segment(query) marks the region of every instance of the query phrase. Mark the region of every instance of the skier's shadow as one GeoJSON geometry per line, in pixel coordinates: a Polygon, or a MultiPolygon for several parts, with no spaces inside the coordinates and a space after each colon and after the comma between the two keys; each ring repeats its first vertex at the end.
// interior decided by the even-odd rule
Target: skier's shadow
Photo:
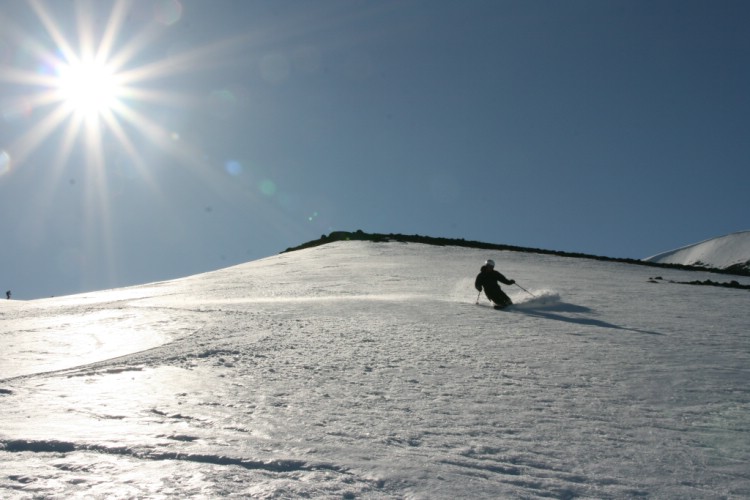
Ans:
{"type": "Polygon", "coordinates": [[[595,319],[583,317],[573,317],[564,315],[559,313],[576,313],[580,314],[593,313],[592,309],[582,306],[561,302],[557,302],[550,305],[532,305],[532,304],[516,306],[513,310],[517,312],[525,314],[529,316],[581,325],[590,326],[620,330],[652,335],[663,335],[663,333],[626,327],[595,319]]]}

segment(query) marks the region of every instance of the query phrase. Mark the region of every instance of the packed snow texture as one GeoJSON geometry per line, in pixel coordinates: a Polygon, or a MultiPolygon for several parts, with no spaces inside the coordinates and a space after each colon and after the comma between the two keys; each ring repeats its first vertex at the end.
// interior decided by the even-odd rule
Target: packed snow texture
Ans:
{"type": "Polygon", "coordinates": [[[743,231],[734,233],[721,237],[708,240],[656,255],[644,260],[657,263],[703,266],[718,269],[723,269],[738,264],[750,263],[750,231],[743,231]]]}
{"type": "MultiPolygon", "coordinates": [[[[0,498],[396,498],[429,499],[480,498],[750,498],[750,322],[747,291],[649,282],[653,267],[542,255],[396,243],[339,242],[179,280],[117,290],[26,302],[0,302],[0,405],[0,498]],[[516,305],[498,312],[472,286],[482,261],[493,257],[500,271],[528,290],[505,286],[516,305]]],[[[709,273],[663,270],[664,279],[683,281],[710,277],[709,273]]]]}

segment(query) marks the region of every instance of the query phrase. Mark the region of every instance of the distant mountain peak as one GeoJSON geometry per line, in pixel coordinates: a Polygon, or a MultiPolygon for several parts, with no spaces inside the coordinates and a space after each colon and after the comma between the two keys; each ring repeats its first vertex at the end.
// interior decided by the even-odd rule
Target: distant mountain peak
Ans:
{"type": "Polygon", "coordinates": [[[732,272],[747,273],[750,269],[750,231],[742,231],[711,239],[648,257],[645,261],[666,264],[676,264],[720,269],[732,272]]]}

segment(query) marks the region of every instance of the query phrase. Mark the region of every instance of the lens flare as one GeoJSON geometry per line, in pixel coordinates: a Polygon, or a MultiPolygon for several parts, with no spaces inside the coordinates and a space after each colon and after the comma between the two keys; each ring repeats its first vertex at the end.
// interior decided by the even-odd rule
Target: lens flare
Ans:
{"type": "Polygon", "coordinates": [[[11,165],[11,160],[10,156],[7,152],[3,150],[4,151],[0,151],[0,177],[10,171],[11,165]]]}
{"type": "Polygon", "coordinates": [[[243,170],[242,164],[240,162],[233,160],[229,160],[231,161],[226,162],[225,167],[226,172],[230,175],[234,177],[238,176],[242,174],[243,170]]]}
{"type": "MultiPolygon", "coordinates": [[[[56,2],[30,0],[18,3],[20,9],[29,7],[31,16],[24,17],[25,23],[3,23],[0,45],[0,80],[5,98],[0,101],[0,125],[10,124],[9,143],[0,144],[0,174],[5,181],[27,168],[40,178],[37,200],[49,200],[64,185],[73,187],[84,202],[84,224],[98,255],[113,264],[116,260],[117,248],[114,236],[114,200],[124,192],[120,179],[137,180],[158,197],[163,193],[155,165],[174,164],[196,176],[208,189],[221,190],[223,183],[212,168],[200,141],[186,131],[183,138],[175,129],[176,119],[190,111],[204,111],[200,91],[188,86],[175,88],[174,82],[181,77],[188,79],[201,72],[236,63],[246,55],[248,35],[244,33],[200,45],[167,52],[170,32],[183,15],[183,4],[176,0],[154,0],[158,22],[149,14],[142,16],[144,2],[131,0],[56,2]]],[[[39,210],[48,209],[45,201],[39,210]]]]}
{"type": "Polygon", "coordinates": [[[260,184],[259,188],[261,192],[265,195],[270,197],[275,195],[277,190],[276,184],[272,181],[268,179],[264,179],[260,184]]]}
{"type": "MultiPolygon", "coordinates": [[[[183,140],[178,132],[164,126],[155,108],[166,111],[196,108],[197,96],[187,91],[177,91],[160,82],[223,64],[246,44],[246,36],[239,36],[196,47],[188,47],[182,52],[173,52],[161,59],[153,59],[154,47],[182,16],[184,6],[177,0],[154,1],[160,24],[149,19],[140,26],[134,23],[142,4],[128,0],[115,0],[110,7],[88,2],[74,2],[74,17],[67,16],[61,3],[30,0],[28,3],[45,33],[38,29],[28,32],[12,24],[4,26],[0,83],[15,87],[14,95],[0,102],[0,111],[5,122],[24,125],[24,132],[17,135],[13,143],[1,145],[13,159],[14,169],[23,168],[30,156],[50,143],[55,134],[59,139],[59,150],[51,164],[52,178],[60,178],[73,153],[81,152],[92,181],[99,184],[91,188],[106,197],[106,169],[114,144],[127,154],[146,182],[155,182],[145,151],[152,149],[174,156],[176,160],[200,174],[208,175],[203,153],[195,142],[183,140]]],[[[220,114],[234,107],[236,101],[221,93],[217,102],[220,114]]]]}
{"type": "Polygon", "coordinates": [[[161,0],[155,4],[155,17],[158,22],[166,26],[170,26],[178,22],[182,18],[183,6],[178,0],[161,0]]]}

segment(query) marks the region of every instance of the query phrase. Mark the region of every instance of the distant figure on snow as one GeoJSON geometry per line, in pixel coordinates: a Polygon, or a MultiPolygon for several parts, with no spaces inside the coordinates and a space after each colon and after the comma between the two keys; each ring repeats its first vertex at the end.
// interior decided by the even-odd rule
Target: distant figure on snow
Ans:
{"type": "Polygon", "coordinates": [[[485,262],[475,280],[475,287],[480,293],[483,288],[487,298],[495,304],[495,308],[503,308],[513,304],[511,300],[500,288],[498,281],[509,286],[515,284],[515,280],[509,280],[499,272],[494,270],[495,262],[490,259],[485,262]]]}
{"type": "Polygon", "coordinates": [[[7,291],[6,292],[6,298],[9,300],[11,297],[11,291],[9,290],[7,291]]]}

